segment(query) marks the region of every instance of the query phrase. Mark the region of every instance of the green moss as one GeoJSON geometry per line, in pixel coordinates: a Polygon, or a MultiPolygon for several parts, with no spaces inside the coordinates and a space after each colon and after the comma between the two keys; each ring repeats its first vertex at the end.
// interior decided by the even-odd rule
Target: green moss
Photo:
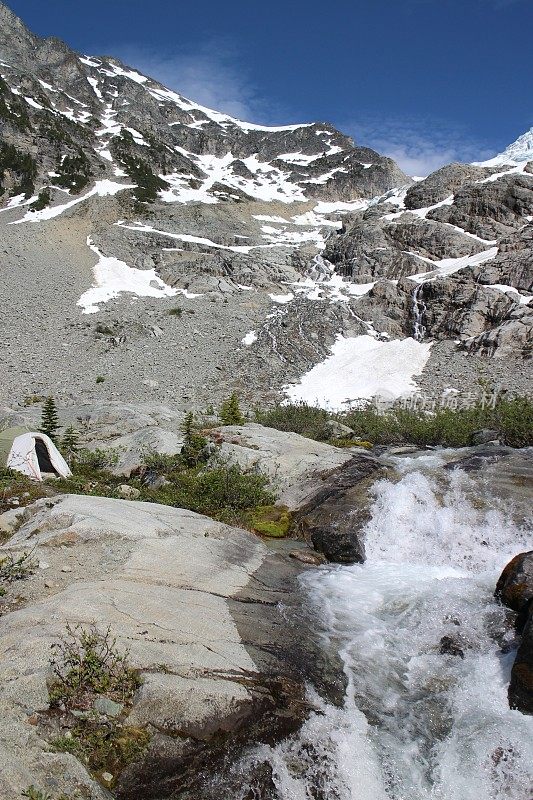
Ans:
{"type": "Polygon", "coordinates": [[[283,538],[288,534],[292,523],[292,516],[287,507],[270,505],[258,507],[250,516],[250,524],[255,532],[274,538],[283,538]]]}
{"type": "Polygon", "coordinates": [[[355,439],[342,438],[340,439],[331,439],[328,443],[335,447],[342,448],[361,447],[367,449],[372,449],[373,446],[372,443],[365,440],[355,439]]]}

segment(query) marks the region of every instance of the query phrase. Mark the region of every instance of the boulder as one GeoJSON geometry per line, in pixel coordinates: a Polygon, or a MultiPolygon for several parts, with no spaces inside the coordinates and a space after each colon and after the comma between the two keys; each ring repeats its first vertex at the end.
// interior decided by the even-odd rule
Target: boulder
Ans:
{"type": "Polygon", "coordinates": [[[512,670],[508,694],[510,707],[518,710],[525,714],[533,714],[533,613],[530,612],[526,623],[523,629],[521,642],[518,648],[512,670]]]}
{"type": "MultiPolygon", "coordinates": [[[[35,559],[47,564],[45,582],[41,569],[17,584],[16,593],[25,595],[23,606],[0,617],[0,797],[18,797],[31,783],[43,790],[75,796],[78,791],[92,800],[109,797],[72,754],[51,752],[47,739],[50,721],[48,690],[50,646],[64,633],[66,623],[110,627],[121,652],[129,649],[131,666],[139,670],[143,680],[126,723],[147,730],[151,737],[147,751],[119,775],[111,769],[118,798],[163,797],[189,791],[193,797],[206,797],[204,769],[224,770],[224,754],[236,754],[251,742],[272,741],[297,729],[306,715],[305,687],[308,680],[320,688],[318,673],[323,672],[329,698],[340,702],[345,688],[339,665],[331,666],[302,618],[297,627],[290,620],[300,602],[296,577],[307,566],[283,552],[273,552],[252,534],[185,510],[154,504],[99,497],[65,495],[39,501],[26,509],[23,523],[0,552],[18,553],[32,548],[35,559]],[[280,602],[289,614],[281,617],[280,602]]],[[[104,703],[97,710],[109,717],[119,710],[104,703]]]]}
{"type": "Polygon", "coordinates": [[[533,714],[533,550],[516,555],[504,569],[497,583],[495,594],[503,604],[517,612],[516,626],[521,638],[512,668],[508,694],[510,706],[524,713],[533,714]]]}
{"type": "Polygon", "coordinates": [[[521,614],[531,603],[533,599],[533,550],[516,555],[505,567],[497,583],[495,594],[503,604],[521,614]]]}
{"type": "Polygon", "coordinates": [[[365,553],[362,529],[370,517],[371,498],[368,491],[373,482],[385,472],[383,463],[377,459],[365,454],[352,455],[350,461],[333,472],[325,480],[323,485],[297,513],[294,519],[297,532],[319,552],[332,562],[350,564],[364,561],[365,553]]]}

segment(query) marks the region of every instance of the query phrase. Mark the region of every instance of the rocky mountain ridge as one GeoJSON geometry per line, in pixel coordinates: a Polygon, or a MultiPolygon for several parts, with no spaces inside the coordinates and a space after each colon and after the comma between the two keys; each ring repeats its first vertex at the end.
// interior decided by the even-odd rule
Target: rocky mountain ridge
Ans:
{"type": "MultiPolygon", "coordinates": [[[[435,389],[458,388],[478,373],[490,382],[525,391],[530,373],[531,330],[533,177],[529,156],[530,131],[494,160],[474,165],[452,164],[415,183],[393,161],[355,143],[326,122],[269,128],[240,121],[199,105],[112,58],[80,56],[59,40],[35,37],[7,6],[0,3],[0,222],[4,247],[5,363],[2,376],[6,403],[55,387],[62,399],[97,396],[180,397],[184,407],[208,402],[236,387],[250,402],[279,399],[281,390],[330,356],[334,341],[371,337],[380,345],[411,337],[431,343],[431,355],[422,373],[410,378],[435,389]]],[[[368,397],[373,389],[354,386],[354,396],[368,397]]]]}

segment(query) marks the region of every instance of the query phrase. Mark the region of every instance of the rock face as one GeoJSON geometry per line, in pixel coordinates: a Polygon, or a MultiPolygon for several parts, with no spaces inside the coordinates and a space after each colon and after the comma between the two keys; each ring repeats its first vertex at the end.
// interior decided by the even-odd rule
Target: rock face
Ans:
{"type": "Polygon", "coordinates": [[[307,636],[302,615],[296,632],[290,618],[299,601],[295,579],[302,563],[270,550],[252,535],[187,511],[153,504],[69,495],[38,502],[25,510],[23,523],[2,551],[17,553],[29,548],[43,567],[24,582],[24,600],[17,610],[0,618],[0,709],[2,714],[0,788],[1,797],[16,797],[31,783],[43,790],[71,794],[78,790],[94,800],[109,796],[71,754],[51,752],[45,741],[50,647],[69,623],[110,625],[121,649],[130,649],[131,665],[140,670],[143,680],[127,722],[148,732],[151,741],[144,755],[128,767],[116,780],[115,795],[120,798],[181,796],[209,797],[203,770],[225,770],[224,752],[229,760],[249,741],[273,740],[297,728],[306,713],[305,683],[323,670],[331,698],[341,699],[344,683],[326,664],[312,635],[307,636]],[[282,621],[279,602],[289,603],[282,621]]]}
{"type": "Polygon", "coordinates": [[[465,164],[453,163],[437,170],[423,180],[410,187],[406,194],[405,205],[407,209],[418,209],[432,206],[447,199],[466,183],[477,180],[482,180],[490,174],[492,170],[465,164]]]}
{"type": "MultiPolygon", "coordinates": [[[[285,387],[326,357],[338,334],[404,337],[413,334],[413,294],[421,280],[428,300],[417,335],[446,343],[460,340],[460,349],[428,361],[426,385],[442,377],[442,365],[461,382],[469,381],[463,353],[484,372],[492,355],[501,360],[494,370],[519,389],[531,348],[531,321],[526,293],[531,291],[532,173],[521,142],[519,159],[483,165],[452,164],[415,183],[389,159],[359,145],[327,123],[266,127],[241,121],[201,106],[112,58],[80,56],[59,40],[35,37],[7,7],[0,3],[0,58],[3,64],[0,86],[0,223],[6,263],[4,286],[5,357],[0,366],[1,399],[10,404],[51,391],[73,406],[83,399],[178,402],[180,410],[217,405],[236,388],[251,404],[278,401],[285,387]],[[119,288],[105,290],[106,270],[112,264],[121,276],[119,288]]],[[[125,435],[124,446],[176,449],[179,434],[171,427],[166,442],[154,440],[148,425],[135,444],[125,435]]],[[[118,467],[126,473],[135,467],[135,459],[118,467]]]]}
{"type": "Polygon", "coordinates": [[[512,669],[509,690],[509,700],[510,706],[528,714],[533,714],[533,550],[518,555],[506,566],[498,581],[495,593],[502,603],[517,612],[517,631],[521,635],[521,639],[512,669]]]}

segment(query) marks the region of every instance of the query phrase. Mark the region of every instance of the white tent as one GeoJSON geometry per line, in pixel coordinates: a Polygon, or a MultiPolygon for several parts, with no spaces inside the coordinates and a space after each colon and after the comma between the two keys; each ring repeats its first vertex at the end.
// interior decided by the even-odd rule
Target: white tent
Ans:
{"type": "Polygon", "coordinates": [[[41,432],[33,432],[20,428],[11,428],[0,432],[0,459],[6,467],[22,473],[35,480],[43,481],[43,473],[54,474],[60,477],[66,477],[72,474],[68,465],[50,438],[41,432]]]}

